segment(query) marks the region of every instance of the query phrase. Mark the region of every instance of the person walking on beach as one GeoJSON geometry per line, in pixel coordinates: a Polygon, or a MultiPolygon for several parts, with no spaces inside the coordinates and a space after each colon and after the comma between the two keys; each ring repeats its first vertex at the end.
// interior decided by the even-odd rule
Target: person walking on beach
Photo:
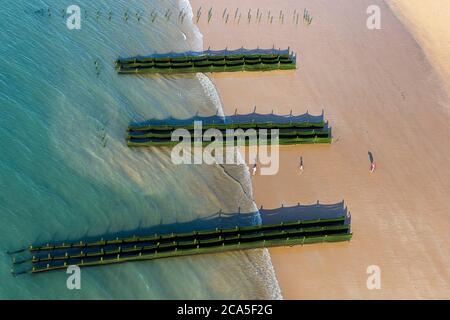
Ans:
{"type": "Polygon", "coordinates": [[[300,160],[300,170],[302,173],[304,169],[303,164],[303,159],[301,155],[300,160]]]}
{"type": "Polygon", "coordinates": [[[373,155],[371,151],[368,151],[368,153],[370,164],[370,172],[373,173],[375,171],[376,167],[374,160],[374,159],[373,155]]]}
{"type": "Polygon", "coordinates": [[[253,166],[252,173],[252,175],[255,175],[257,170],[257,164],[255,159],[255,162],[253,166]]]}

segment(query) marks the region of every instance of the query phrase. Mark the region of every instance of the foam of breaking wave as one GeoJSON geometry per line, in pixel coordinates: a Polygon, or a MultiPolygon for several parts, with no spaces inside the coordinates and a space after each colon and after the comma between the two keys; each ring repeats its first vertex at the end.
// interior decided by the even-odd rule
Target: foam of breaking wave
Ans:
{"type": "Polygon", "coordinates": [[[180,10],[183,10],[186,14],[185,22],[186,20],[189,24],[189,28],[190,27],[194,34],[195,41],[192,44],[192,50],[195,51],[201,51],[203,47],[203,36],[199,29],[195,23],[193,23],[193,15],[194,17],[193,10],[191,4],[189,0],[179,0],[179,6],[180,10]]]}
{"type": "Polygon", "coordinates": [[[210,99],[216,108],[217,114],[218,115],[222,117],[224,117],[224,113],[222,105],[220,99],[219,95],[213,83],[212,82],[205,74],[201,73],[197,73],[196,76],[202,86],[205,93],[210,99]]]}
{"type": "Polygon", "coordinates": [[[272,299],[280,300],[284,299],[283,298],[280,287],[276,278],[276,274],[272,263],[270,254],[268,249],[264,248],[263,250],[262,248],[262,257],[263,255],[262,264],[266,277],[266,281],[269,285],[268,289],[269,293],[270,294],[272,299]],[[275,281],[272,280],[275,279],[275,281]]]}
{"type": "MultiPolygon", "coordinates": [[[[258,274],[262,276],[267,284],[267,293],[270,299],[283,299],[280,288],[271,259],[269,251],[266,249],[262,249],[262,253],[255,265],[258,271],[258,274]]],[[[218,91],[211,80],[203,73],[197,73],[196,76],[202,86],[205,93],[216,107],[216,111],[219,116],[225,116],[223,108],[218,91]]],[[[251,193],[252,193],[252,188],[251,179],[248,166],[246,164],[244,158],[238,150],[236,157],[238,164],[243,166],[243,174],[242,181],[243,187],[251,193]]],[[[188,19],[192,22],[193,15],[192,6],[188,0],[180,0],[180,6],[186,10],[188,19]]],[[[193,24],[196,34],[199,34],[198,38],[203,42],[203,36],[197,26],[193,24]]],[[[258,210],[256,203],[253,202],[253,208],[256,212],[258,210]]],[[[261,217],[258,218],[261,222],[261,217]]]]}

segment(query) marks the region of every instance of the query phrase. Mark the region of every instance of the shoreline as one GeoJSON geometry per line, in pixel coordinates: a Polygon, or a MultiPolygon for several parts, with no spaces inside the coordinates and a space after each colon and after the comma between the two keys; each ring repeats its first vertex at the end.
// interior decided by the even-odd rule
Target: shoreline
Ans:
{"type": "MultiPolygon", "coordinates": [[[[271,299],[282,300],[283,298],[280,286],[278,282],[270,254],[267,248],[260,249],[261,253],[258,257],[262,259],[259,262],[264,264],[264,271],[262,275],[264,276],[268,285],[267,292],[270,295],[271,299]]],[[[203,73],[197,73],[196,76],[201,84],[206,94],[217,108],[217,115],[225,116],[225,110],[222,103],[220,94],[212,79],[203,73]]],[[[201,30],[194,21],[194,11],[191,0],[185,0],[185,5],[189,14],[188,18],[192,19],[192,24],[194,28],[194,32],[196,35],[200,35],[200,40],[203,44],[203,34],[201,30]],[[192,18],[190,14],[192,11],[192,18]]],[[[253,190],[253,186],[251,184],[251,179],[249,167],[242,156],[242,153],[238,152],[238,162],[244,165],[243,175],[248,183],[248,186],[246,182],[246,186],[252,194],[253,190]]],[[[255,210],[258,210],[254,201],[253,206],[255,210]]]]}
{"type": "MultiPolygon", "coordinates": [[[[258,207],[270,208],[299,203],[336,203],[344,200],[352,215],[353,240],[349,243],[314,245],[309,247],[273,248],[269,250],[283,297],[289,299],[375,299],[446,298],[450,293],[450,260],[445,254],[450,248],[447,196],[450,192],[450,173],[446,161],[450,156],[450,131],[445,115],[449,100],[443,83],[412,35],[382,0],[376,0],[383,13],[383,30],[371,31],[365,28],[366,8],[374,2],[365,0],[352,2],[324,0],[315,2],[285,0],[276,3],[266,0],[245,2],[245,9],[239,1],[216,0],[214,11],[210,24],[204,16],[198,23],[206,48],[217,49],[240,47],[272,47],[274,41],[277,47],[291,47],[298,55],[298,68],[295,72],[208,74],[218,90],[225,114],[250,112],[257,106],[258,112],[303,113],[320,114],[324,108],[325,117],[333,128],[334,142],[330,145],[280,146],[280,170],[275,176],[253,176],[253,194],[258,207]],[[237,6],[245,16],[249,8],[260,8],[261,12],[278,12],[280,7],[289,15],[307,8],[314,18],[312,25],[276,22],[237,22],[231,18],[225,23],[222,13],[226,7],[233,13],[237,6]],[[382,290],[367,290],[367,267],[378,265],[382,273],[382,290]],[[368,151],[374,155],[377,171],[370,175],[368,151]],[[301,174],[297,168],[300,155],[305,159],[305,171],[301,174]]],[[[201,5],[205,16],[211,5],[205,0],[190,0],[194,13],[201,5]]]]}

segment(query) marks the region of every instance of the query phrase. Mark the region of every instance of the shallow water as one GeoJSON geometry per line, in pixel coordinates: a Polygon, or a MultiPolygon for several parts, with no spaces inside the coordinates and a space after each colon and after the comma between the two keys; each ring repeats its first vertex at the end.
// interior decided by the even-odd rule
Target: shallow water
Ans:
{"type": "Polygon", "coordinates": [[[61,11],[71,2],[51,0],[33,1],[6,1],[0,12],[2,22],[0,56],[2,67],[0,75],[0,270],[0,298],[81,299],[236,298],[279,298],[280,294],[267,253],[263,250],[191,257],[128,264],[82,270],[82,290],[69,291],[66,287],[66,273],[58,272],[35,276],[25,275],[14,277],[10,274],[11,258],[5,252],[34,243],[91,237],[137,231],[163,224],[175,230],[221,209],[227,212],[254,210],[249,177],[245,166],[227,167],[199,165],[176,166],[170,162],[170,149],[129,149],[125,143],[125,130],[129,122],[154,117],[188,117],[197,113],[206,115],[215,114],[221,103],[209,79],[203,75],[134,77],[116,75],[113,62],[117,57],[157,52],[200,50],[202,46],[201,35],[187,16],[182,25],[177,19],[180,8],[191,10],[188,2],[174,0],[157,2],[116,0],[78,1],[82,11],[82,30],[68,30],[61,11]],[[160,13],[154,23],[149,20],[152,9],[160,13]],[[164,14],[169,7],[173,13],[170,21],[164,20],[164,14]],[[122,17],[127,9],[129,13],[128,22],[122,17]],[[136,11],[143,17],[138,22],[136,11]],[[111,9],[112,19],[106,17],[111,9]],[[102,12],[96,19],[96,10],[102,12]]]}

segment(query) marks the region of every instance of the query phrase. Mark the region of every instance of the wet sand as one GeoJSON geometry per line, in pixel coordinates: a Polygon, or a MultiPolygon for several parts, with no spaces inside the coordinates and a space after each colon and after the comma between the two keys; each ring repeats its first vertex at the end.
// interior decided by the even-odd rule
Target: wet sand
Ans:
{"type": "Polygon", "coordinates": [[[269,208],[300,203],[336,203],[344,199],[352,215],[353,240],[349,243],[323,244],[301,247],[269,249],[284,299],[365,299],[450,298],[450,218],[450,127],[448,119],[449,101],[442,72],[413,36],[382,0],[256,1],[214,0],[212,21],[207,24],[207,13],[212,3],[205,0],[191,0],[194,13],[202,5],[202,15],[198,24],[204,36],[204,47],[214,49],[246,47],[250,48],[289,47],[298,53],[298,70],[263,73],[226,73],[209,75],[218,89],[226,115],[237,109],[242,113],[251,112],[256,105],[257,111],[302,114],[308,110],[311,114],[320,114],[323,110],[333,129],[334,142],[330,145],[305,145],[280,147],[280,171],[274,176],[253,176],[253,192],[257,205],[269,208]],[[367,7],[373,4],[380,5],[382,16],[382,30],[366,29],[367,7]],[[366,270],[371,264],[381,267],[381,290],[368,290],[366,270]],[[308,27],[302,21],[304,7],[308,9],[314,19],[308,27]],[[372,152],[377,168],[376,172],[371,174],[368,152],[372,152]],[[237,6],[242,14],[240,23],[233,18],[237,6]],[[260,23],[255,22],[258,7],[264,13],[260,23]],[[229,18],[227,24],[222,17],[224,8],[228,8],[229,18]],[[304,173],[299,172],[299,156],[304,160],[304,173]],[[296,25],[293,10],[300,12],[300,22],[296,25]],[[251,23],[247,19],[248,8],[253,8],[251,23]],[[274,16],[271,24],[266,17],[268,9],[274,16]],[[278,18],[281,8],[285,15],[283,24],[278,18]]]}

